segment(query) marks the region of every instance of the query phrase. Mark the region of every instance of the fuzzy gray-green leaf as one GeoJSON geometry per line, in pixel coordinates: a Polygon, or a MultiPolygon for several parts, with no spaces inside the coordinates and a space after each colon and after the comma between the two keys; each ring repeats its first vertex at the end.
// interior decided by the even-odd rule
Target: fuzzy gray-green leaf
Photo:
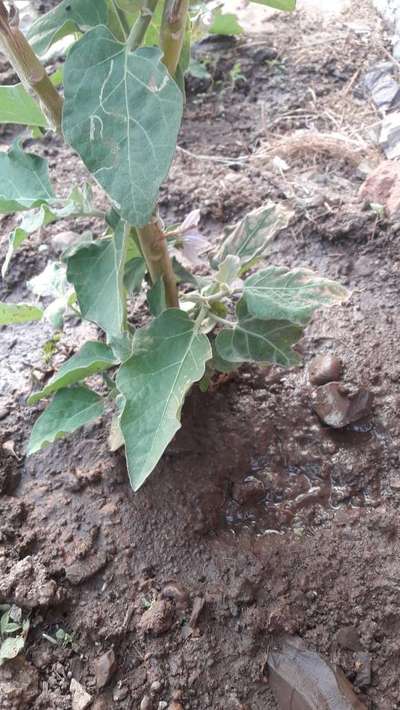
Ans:
{"type": "Polygon", "coordinates": [[[68,258],[67,277],[69,282],[74,286],[82,315],[86,319],[94,322],[104,330],[109,338],[120,337],[124,328],[125,314],[124,269],[126,245],[123,225],[121,222],[113,236],[93,242],[78,249],[73,255],[68,258]]]}
{"type": "Polygon", "coordinates": [[[104,25],[107,23],[108,11],[106,0],[64,0],[53,9],[35,21],[29,30],[27,36],[34,49],[37,54],[41,55],[55,42],[69,35],[92,28],[98,25],[104,25]]]}
{"type": "Polygon", "coordinates": [[[322,306],[328,306],[342,302],[349,297],[349,292],[341,285],[329,279],[321,277],[310,270],[305,268],[298,268],[291,270],[284,267],[271,266],[256,273],[246,279],[244,285],[244,294],[250,313],[259,319],[286,320],[305,325],[310,319],[316,309],[322,306]]]}
{"type": "Polygon", "coordinates": [[[287,226],[292,216],[291,212],[279,204],[269,203],[249,213],[233,227],[226,230],[219,249],[213,261],[218,265],[229,255],[235,255],[239,257],[243,266],[254,259],[259,258],[267,253],[270,243],[281,229],[287,226]]]}
{"type": "Polygon", "coordinates": [[[24,152],[19,144],[15,143],[7,153],[0,153],[0,213],[8,214],[33,207],[52,199],[54,195],[49,181],[47,161],[35,155],[24,152]]]}
{"type": "Polygon", "coordinates": [[[82,347],[79,352],[74,355],[63,364],[55,375],[41,391],[35,393],[28,398],[28,404],[34,405],[41,399],[63,388],[81,381],[94,374],[108,369],[116,364],[116,359],[111,349],[106,344],[96,341],[88,341],[82,347]]]}
{"type": "Polygon", "coordinates": [[[84,386],[78,386],[59,390],[48,406],[37,420],[32,430],[28,448],[28,455],[35,453],[49,444],[102,415],[103,411],[103,403],[101,397],[84,386]]]}
{"type": "Polygon", "coordinates": [[[218,335],[215,342],[215,347],[218,354],[224,361],[233,363],[250,362],[268,362],[285,366],[293,366],[300,362],[299,356],[294,352],[293,347],[301,338],[303,331],[301,327],[286,320],[261,320],[256,318],[249,313],[244,298],[238,303],[237,311],[238,320],[234,327],[222,330],[218,335]]]}
{"type": "Polygon", "coordinates": [[[157,200],[160,186],[167,174],[176,148],[176,141],[181,121],[183,106],[182,94],[162,63],[162,52],[156,47],[144,47],[128,54],[125,45],[118,42],[106,27],[98,27],[88,33],[72,47],[66,62],[64,75],[65,97],[63,128],[66,141],[77,151],[88,168],[113,201],[123,219],[138,227],[148,222],[157,200]]]}
{"type": "Polygon", "coordinates": [[[206,361],[211,358],[211,348],[208,338],[196,330],[195,324],[184,312],[177,309],[168,309],[152,322],[150,326],[137,331],[134,338],[133,355],[121,368],[117,376],[117,387],[124,397],[125,401],[120,420],[121,430],[124,436],[129,473],[132,486],[135,491],[140,487],[159,461],[163,452],[180,426],[180,415],[185,395],[193,383],[200,380],[204,374],[206,361]]]}

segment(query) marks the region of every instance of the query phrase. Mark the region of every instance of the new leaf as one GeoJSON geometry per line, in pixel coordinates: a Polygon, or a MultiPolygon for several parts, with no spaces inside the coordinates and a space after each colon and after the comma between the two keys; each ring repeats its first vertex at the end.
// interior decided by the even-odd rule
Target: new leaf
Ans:
{"type": "Polygon", "coordinates": [[[24,152],[19,144],[15,143],[7,153],[0,153],[0,213],[8,214],[33,207],[52,199],[54,195],[49,181],[47,161],[35,155],[24,152]]]}
{"type": "Polygon", "coordinates": [[[148,326],[136,332],[133,345],[133,355],[121,368],[117,378],[117,387],[124,397],[125,401],[120,420],[120,426],[124,437],[130,480],[134,490],[138,490],[157,464],[162,454],[180,426],[180,415],[185,396],[192,384],[200,380],[204,374],[206,362],[211,358],[211,347],[208,338],[197,331],[196,325],[184,312],[177,309],[167,309],[148,326]]]}
{"type": "Polygon", "coordinates": [[[98,27],[88,33],[72,47],[66,62],[64,75],[65,97],[63,128],[66,140],[77,151],[88,168],[113,201],[123,219],[136,226],[145,225],[150,218],[157,200],[160,186],[167,174],[174,154],[183,110],[182,94],[162,63],[162,54],[158,48],[146,47],[128,54],[124,44],[119,43],[106,27],[98,27]]]}
{"type": "Polygon", "coordinates": [[[56,393],[53,399],[38,419],[33,427],[28,447],[28,455],[35,453],[49,444],[98,417],[103,414],[103,402],[97,394],[83,386],[79,386],[60,390],[56,393]]]}
{"type": "Polygon", "coordinates": [[[305,325],[318,307],[331,305],[339,303],[348,298],[349,294],[347,290],[339,284],[329,279],[317,276],[313,271],[305,268],[298,268],[290,270],[284,267],[271,266],[256,273],[246,279],[243,293],[249,310],[256,318],[276,320],[286,320],[296,323],[305,325]]]}

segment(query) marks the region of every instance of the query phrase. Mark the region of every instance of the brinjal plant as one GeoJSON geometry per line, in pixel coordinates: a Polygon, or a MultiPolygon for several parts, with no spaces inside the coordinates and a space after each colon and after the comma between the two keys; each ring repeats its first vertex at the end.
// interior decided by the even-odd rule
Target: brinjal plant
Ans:
{"type": "MultiPolygon", "coordinates": [[[[202,10],[185,0],[64,0],[22,33],[15,5],[0,0],[0,46],[21,80],[20,84],[0,87],[0,122],[29,126],[37,142],[47,131],[54,131],[79,155],[88,171],[88,184],[71,187],[69,199],[60,199],[54,192],[45,158],[24,148],[24,133],[7,152],[0,152],[0,213],[19,213],[19,223],[9,237],[9,246],[2,272],[4,278],[16,249],[39,228],[63,220],[93,217],[105,219],[97,235],[85,232],[79,242],[65,250],[62,263],[49,265],[54,301],[44,313],[58,325],[68,310],[99,326],[100,340],[86,342],[39,391],[32,392],[28,403],[49,402],[33,426],[27,454],[31,454],[102,415],[114,399],[113,429],[125,449],[131,486],[137,491],[152,471],[180,426],[181,411],[187,392],[197,382],[203,390],[215,372],[228,373],[246,362],[293,366],[301,361],[294,348],[316,308],[342,301],[347,293],[341,286],[304,268],[287,269],[264,261],[274,236],[290,222],[290,212],[281,205],[265,204],[248,214],[237,224],[227,228],[213,249],[199,231],[200,210],[196,205],[181,224],[163,224],[157,206],[160,187],[167,176],[175,152],[185,104],[184,75],[189,65],[192,28],[202,10]],[[60,39],[67,45],[65,65],[51,76],[46,72],[44,57],[60,39]],[[130,321],[131,304],[144,289],[149,312],[144,326],[134,329],[130,321]],[[106,214],[93,205],[92,183],[99,185],[110,200],[106,214]],[[101,372],[105,387],[90,387],[85,381],[101,372]],[[194,269],[202,252],[207,253],[210,268],[194,269]]],[[[44,316],[38,305],[6,302],[0,303],[0,325],[24,323],[44,316]]],[[[294,10],[295,0],[257,0],[280,10],[294,10]]],[[[42,275],[31,280],[33,292],[46,296],[42,275]]]]}

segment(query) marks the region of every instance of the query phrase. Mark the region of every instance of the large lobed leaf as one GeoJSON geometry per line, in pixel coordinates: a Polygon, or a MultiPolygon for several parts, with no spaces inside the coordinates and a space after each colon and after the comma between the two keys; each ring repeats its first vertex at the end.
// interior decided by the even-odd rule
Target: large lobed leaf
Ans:
{"type": "Polygon", "coordinates": [[[107,24],[108,13],[107,0],[64,0],[52,10],[36,20],[32,25],[27,34],[28,39],[36,53],[40,55],[44,54],[51,45],[66,36],[75,34],[79,31],[84,31],[95,26],[107,24]]]}
{"type": "Polygon", "coordinates": [[[167,174],[174,154],[183,110],[182,94],[162,63],[162,55],[159,49],[146,47],[128,54],[125,45],[118,42],[106,27],[96,27],[73,46],[66,61],[64,77],[65,97],[63,128],[66,140],[80,155],[87,167],[114,202],[123,219],[133,225],[140,226],[148,222],[155,206],[160,186],[167,174]]]}
{"type": "Polygon", "coordinates": [[[96,341],[87,341],[82,347],[79,352],[74,355],[65,362],[42,390],[31,395],[28,400],[28,404],[34,405],[40,400],[61,389],[81,381],[92,375],[103,371],[111,367],[116,364],[116,359],[111,349],[103,343],[96,341]]]}
{"type": "Polygon", "coordinates": [[[121,222],[112,236],[79,248],[73,255],[68,258],[67,275],[68,281],[74,286],[79,304],[82,316],[100,326],[107,334],[108,338],[119,338],[122,334],[125,321],[125,305],[124,270],[126,251],[126,244],[124,227],[121,222]]]}
{"type": "Polygon", "coordinates": [[[180,415],[185,396],[190,387],[204,375],[206,362],[211,358],[211,347],[208,338],[197,331],[196,324],[183,312],[177,309],[167,309],[147,327],[136,332],[133,345],[133,355],[121,368],[117,376],[117,387],[124,397],[124,404],[120,419],[120,426],[124,438],[130,479],[134,490],[138,490],[157,464],[163,452],[180,426],[180,415]]]}
{"type": "Polygon", "coordinates": [[[0,153],[0,213],[7,214],[31,208],[54,198],[54,194],[49,181],[47,161],[35,155],[26,153],[22,149],[19,143],[15,143],[7,153],[0,153]]]}
{"type": "Polygon", "coordinates": [[[28,446],[28,456],[35,453],[51,443],[98,417],[103,414],[103,403],[100,396],[83,386],[79,386],[59,390],[36,422],[32,430],[28,446]]]}
{"type": "Polygon", "coordinates": [[[254,274],[246,279],[244,283],[244,294],[250,314],[258,318],[276,320],[287,320],[291,322],[306,325],[316,309],[322,306],[328,306],[342,302],[350,296],[346,288],[331,280],[319,276],[309,269],[301,268],[290,270],[284,267],[271,266],[254,274]]]}
{"type": "Polygon", "coordinates": [[[231,328],[226,328],[218,334],[215,343],[215,348],[218,356],[228,363],[255,362],[268,362],[286,366],[299,365],[300,359],[292,348],[299,340],[303,332],[303,328],[286,320],[261,320],[249,313],[245,300],[241,299],[237,307],[238,322],[231,328]]]}
{"type": "Polygon", "coordinates": [[[214,260],[216,264],[220,263],[229,255],[235,255],[239,257],[242,265],[248,264],[254,259],[259,258],[267,252],[270,243],[281,229],[286,228],[293,214],[282,206],[272,203],[267,204],[249,213],[238,223],[232,228],[227,230],[214,260]]]}

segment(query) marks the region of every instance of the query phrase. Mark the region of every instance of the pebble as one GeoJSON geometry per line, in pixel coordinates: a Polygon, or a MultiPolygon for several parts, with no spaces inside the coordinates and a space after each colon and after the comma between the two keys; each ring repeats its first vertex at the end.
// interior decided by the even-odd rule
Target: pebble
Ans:
{"type": "Polygon", "coordinates": [[[331,382],[340,380],[343,372],[343,366],[340,359],[330,354],[322,354],[313,358],[308,367],[308,375],[310,383],[314,385],[322,385],[331,382]]]}
{"type": "Polygon", "coordinates": [[[72,677],[70,685],[70,690],[72,698],[72,710],[84,710],[89,707],[92,702],[92,696],[87,693],[84,687],[73,678],[72,677]]]}
{"type": "Polygon", "coordinates": [[[95,659],[94,664],[94,668],[97,688],[100,689],[106,686],[109,682],[112,676],[116,670],[116,662],[114,650],[110,648],[110,650],[103,654],[99,657],[95,659]]]}
{"type": "Polygon", "coordinates": [[[82,240],[82,236],[72,231],[65,230],[53,236],[52,241],[53,246],[57,252],[62,252],[71,247],[76,245],[82,240]]]}
{"type": "Polygon", "coordinates": [[[332,382],[319,387],[313,397],[313,407],[315,411],[324,423],[333,428],[339,429],[368,415],[371,409],[373,399],[372,394],[365,389],[361,387],[353,394],[349,395],[344,386],[339,382],[332,382]]]}
{"type": "Polygon", "coordinates": [[[127,687],[125,686],[120,687],[122,688],[116,688],[113,693],[113,700],[116,702],[121,701],[127,698],[129,691],[127,687]]]}
{"type": "Polygon", "coordinates": [[[149,609],[146,610],[139,621],[139,628],[144,633],[151,633],[157,636],[169,630],[173,624],[174,616],[174,612],[172,604],[169,601],[161,599],[152,603],[149,609]]]}
{"type": "Polygon", "coordinates": [[[144,695],[146,696],[143,696],[140,706],[140,710],[152,710],[152,703],[148,695],[144,695]]]}
{"type": "Polygon", "coordinates": [[[167,710],[183,710],[183,706],[179,703],[174,701],[173,702],[169,704],[167,710]]]}

